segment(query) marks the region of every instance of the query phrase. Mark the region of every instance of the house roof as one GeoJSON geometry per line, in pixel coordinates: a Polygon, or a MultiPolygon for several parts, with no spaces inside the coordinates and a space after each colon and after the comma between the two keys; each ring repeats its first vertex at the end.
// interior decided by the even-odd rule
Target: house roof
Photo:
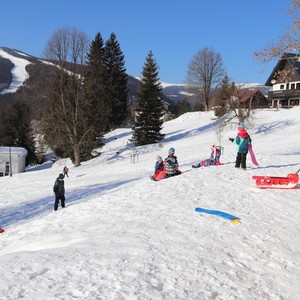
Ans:
{"type": "Polygon", "coordinates": [[[0,154],[17,154],[19,156],[27,156],[28,153],[26,149],[21,147],[10,147],[0,146],[0,154]]]}
{"type": "Polygon", "coordinates": [[[299,54],[291,53],[283,53],[283,54],[274,68],[272,72],[267,80],[265,84],[267,86],[271,86],[273,85],[271,81],[274,79],[276,80],[277,79],[276,74],[278,70],[283,68],[284,65],[288,64],[291,66],[292,66],[296,73],[299,77],[300,79],[300,56],[299,54]]]}
{"type": "Polygon", "coordinates": [[[238,96],[240,104],[242,102],[246,102],[250,98],[255,95],[257,96],[261,96],[265,97],[264,96],[261,92],[260,90],[256,89],[253,89],[249,90],[242,90],[238,92],[238,96]]]}

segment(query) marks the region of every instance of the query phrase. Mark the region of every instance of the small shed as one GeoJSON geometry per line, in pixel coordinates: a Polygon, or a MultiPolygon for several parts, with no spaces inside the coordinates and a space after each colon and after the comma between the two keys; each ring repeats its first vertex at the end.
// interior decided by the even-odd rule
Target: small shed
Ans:
{"type": "Polygon", "coordinates": [[[14,174],[21,173],[25,171],[25,163],[26,157],[28,153],[26,149],[21,147],[2,147],[4,146],[0,147],[0,177],[3,176],[10,176],[14,174]]]}

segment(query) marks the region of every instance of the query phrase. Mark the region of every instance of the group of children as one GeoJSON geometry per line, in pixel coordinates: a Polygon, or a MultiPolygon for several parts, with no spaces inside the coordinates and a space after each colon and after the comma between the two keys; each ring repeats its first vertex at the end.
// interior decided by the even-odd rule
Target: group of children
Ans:
{"type": "MultiPolygon", "coordinates": [[[[154,175],[149,177],[154,181],[158,181],[165,178],[178,175],[182,173],[179,169],[179,165],[176,157],[174,148],[170,148],[168,152],[168,157],[163,161],[161,156],[157,156],[157,161],[155,167],[154,175]]],[[[229,138],[230,141],[236,143],[238,148],[235,166],[237,168],[241,168],[246,171],[246,159],[248,151],[248,147],[251,143],[251,139],[245,128],[244,123],[240,123],[238,127],[238,133],[235,139],[233,138],[229,138]]],[[[221,147],[217,146],[213,144],[211,147],[211,153],[210,158],[203,160],[196,164],[192,165],[192,168],[197,168],[202,166],[221,165],[223,164],[220,161],[221,151],[221,147]]]]}
{"type": "Polygon", "coordinates": [[[160,156],[157,157],[157,161],[155,165],[155,171],[153,176],[151,176],[151,180],[158,181],[164,178],[166,178],[174,176],[181,174],[181,172],[179,169],[179,165],[177,159],[175,155],[175,150],[174,148],[170,148],[168,152],[168,155],[164,162],[160,156]]]}

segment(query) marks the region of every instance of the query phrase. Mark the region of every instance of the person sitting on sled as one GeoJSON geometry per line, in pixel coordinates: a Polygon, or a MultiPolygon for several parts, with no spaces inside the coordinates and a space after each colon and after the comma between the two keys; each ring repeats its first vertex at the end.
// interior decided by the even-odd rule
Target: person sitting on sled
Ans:
{"type": "Polygon", "coordinates": [[[202,166],[219,165],[221,164],[220,161],[221,152],[219,148],[215,145],[214,144],[210,146],[212,151],[209,159],[203,160],[200,162],[191,166],[194,168],[197,168],[202,166]]]}
{"type": "Polygon", "coordinates": [[[245,128],[244,123],[241,122],[238,127],[238,133],[235,139],[231,138],[228,139],[232,142],[236,141],[235,142],[238,146],[236,161],[235,166],[236,168],[240,168],[240,167],[245,170],[246,170],[246,159],[248,151],[248,145],[251,144],[251,139],[245,128]]]}
{"type": "Polygon", "coordinates": [[[177,157],[173,154],[175,154],[175,150],[174,148],[170,148],[168,152],[168,157],[164,160],[166,172],[165,177],[166,178],[173,176],[175,176],[181,174],[181,172],[179,169],[179,165],[177,159],[177,157]]]}
{"type": "Polygon", "coordinates": [[[155,180],[159,175],[160,173],[164,171],[164,168],[165,166],[161,156],[158,156],[157,159],[155,166],[155,169],[154,174],[151,179],[155,180]]]}

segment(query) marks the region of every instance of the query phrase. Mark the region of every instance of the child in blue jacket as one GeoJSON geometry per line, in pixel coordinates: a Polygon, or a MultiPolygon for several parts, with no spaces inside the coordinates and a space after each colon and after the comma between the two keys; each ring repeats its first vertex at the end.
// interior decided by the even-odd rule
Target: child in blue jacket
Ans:
{"type": "Polygon", "coordinates": [[[248,145],[251,144],[251,139],[244,126],[244,123],[240,123],[240,124],[238,128],[238,133],[235,139],[231,138],[228,139],[231,141],[236,143],[238,147],[237,148],[237,154],[235,166],[236,168],[240,168],[240,167],[245,170],[246,170],[246,159],[248,151],[248,145]]]}

